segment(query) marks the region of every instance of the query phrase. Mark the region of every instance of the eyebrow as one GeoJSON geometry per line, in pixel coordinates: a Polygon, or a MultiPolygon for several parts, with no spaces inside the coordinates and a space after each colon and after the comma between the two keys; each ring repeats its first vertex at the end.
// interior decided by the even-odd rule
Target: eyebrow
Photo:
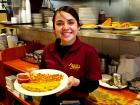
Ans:
{"type": "MultiPolygon", "coordinates": [[[[68,21],[74,21],[74,19],[65,19],[68,21]]],[[[58,20],[55,22],[61,22],[63,20],[58,20]]]]}

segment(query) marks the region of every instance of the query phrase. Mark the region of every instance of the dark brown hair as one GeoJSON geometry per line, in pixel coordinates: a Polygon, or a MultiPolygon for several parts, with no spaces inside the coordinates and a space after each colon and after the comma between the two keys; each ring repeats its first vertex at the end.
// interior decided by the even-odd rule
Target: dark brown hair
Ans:
{"type": "Polygon", "coordinates": [[[53,27],[55,30],[55,17],[57,13],[63,11],[68,13],[72,15],[76,20],[78,24],[78,26],[80,26],[79,17],[77,11],[73,8],[69,6],[65,6],[61,7],[55,11],[54,15],[53,16],[53,27]]]}

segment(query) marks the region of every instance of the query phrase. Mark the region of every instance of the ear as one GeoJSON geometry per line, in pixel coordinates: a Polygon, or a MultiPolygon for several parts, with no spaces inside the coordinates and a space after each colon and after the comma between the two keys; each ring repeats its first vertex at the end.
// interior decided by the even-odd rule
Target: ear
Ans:
{"type": "Polygon", "coordinates": [[[80,27],[84,24],[80,23],[79,24],[78,28],[79,26],[79,31],[80,29],[80,27]]]}
{"type": "Polygon", "coordinates": [[[78,30],[80,30],[80,26],[78,26],[78,30]]]}

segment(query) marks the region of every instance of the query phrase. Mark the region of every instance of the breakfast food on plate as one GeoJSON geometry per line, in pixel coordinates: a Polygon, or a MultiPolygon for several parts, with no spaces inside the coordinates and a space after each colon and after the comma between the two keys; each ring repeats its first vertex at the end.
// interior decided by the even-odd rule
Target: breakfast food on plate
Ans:
{"type": "Polygon", "coordinates": [[[112,26],[115,28],[127,28],[131,26],[131,23],[129,22],[112,22],[112,26]]]}
{"type": "Polygon", "coordinates": [[[26,83],[30,81],[29,75],[25,73],[21,73],[17,74],[16,78],[17,77],[18,84],[19,83],[26,83]]]}
{"type": "Polygon", "coordinates": [[[126,28],[131,26],[130,22],[125,22],[121,24],[121,28],[122,27],[126,28]]]}
{"type": "Polygon", "coordinates": [[[48,74],[34,73],[29,73],[29,76],[30,80],[26,83],[21,83],[21,87],[27,90],[34,92],[44,92],[52,90],[56,88],[60,85],[61,80],[63,79],[63,75],[59,74],[48,74]]]}
{"type": "Polygon", "coordinates": [[[105,26],[111,26],[115,28],[127,28],[131,26],[131,23],[129,22],[112,22],[112,18],[107,18],[107,20],[100,25],[105,26]]]}
{"type": "Polygon", "coordinates": [[[53,82],[39,83],[22,83],[21,85],[24,89],[35,92],[46,92],[52,90],[56,88],[60,85],[60,81],[51,81],[53,82]]]}
{"type": "Polygon", "coordinates": [[[111,26],[112,24],[112,18],[107,18],[107,20],[106,20],[100,25],[105,26],[111,26]]]}
{"type": "Polygon", "coordinates": [[[46,82],[59,81],[63,78],[63,76],[59,74],[43,74],[39,73],[35,74],[34,73],[30,73],[30,81],[28,82],[33,83],[42,83],[46,82]]]}
{"type": "Polygon", "coordinates": [[[96,27],[96,24],[92,23],[88,23],[90,24],[84,24],[80,27],[83,28],[92,28],[96,27]]]}
{"type": "Polygon", "coordinates": [[[119,22],[112,22],[112,26],[115,27],[121,27],[121,23],[119,22]]]}

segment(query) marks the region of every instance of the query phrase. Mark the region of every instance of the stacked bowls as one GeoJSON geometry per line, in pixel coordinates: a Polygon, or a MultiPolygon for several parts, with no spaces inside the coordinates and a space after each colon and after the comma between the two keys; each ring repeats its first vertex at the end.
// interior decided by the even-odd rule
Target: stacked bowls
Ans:
{"type": "Polygon", "coordinates": [[[78,13],[79,13],[79,17],[81,22],[81,24],[88,24],[92,23],[97,24],[98,20],[98,16],[99,10],[97,8],[93,7],[80,7],[78,13]]]}
{"type": "Polygon", "coordinates": [[[32,22],[35,23],[42,23],[43,21],[42,14],[40,13],[32,13],[32,22]]]}
{"type": "Polygon", "coordinates": [[[48,23],[49,19],[49,17],[53,17],[54,13],[55,12],[45,9],[47,10],[42,10],[43,20],[44,23],[48,23]]]}

